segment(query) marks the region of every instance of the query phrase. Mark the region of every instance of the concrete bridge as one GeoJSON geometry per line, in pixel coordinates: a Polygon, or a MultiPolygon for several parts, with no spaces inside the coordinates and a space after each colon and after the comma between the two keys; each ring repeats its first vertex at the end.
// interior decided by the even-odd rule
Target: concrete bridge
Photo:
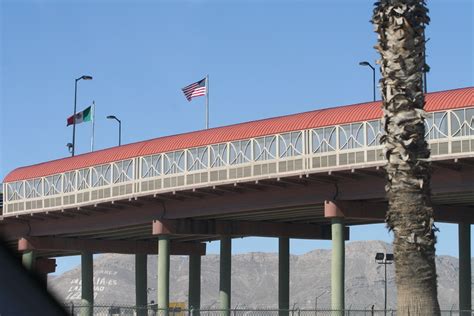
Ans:
{"type": "MultiPolygon", "coordinates": [[[[136,255],[136,305],[146,305],[146,278],[147,254],[158,254],[158,306],[167,309],[169,302],[169,255],[190,255],[189,307],[200,308],[200,267],[206,241],[220,240],[220,308],[227,310],[231,307],[231,244],[234,237],[259,236],[279,238],[279,309],[289,309],[289,238],[332,239],[332,309],[344,310],[344,241],[348,239],[350,226],[383,222],[386,210],[384,160],[379,139],[382,133],[380,101],[325,109],[159,138],[19,168],[8,174],[3,183],[4,201],[0,222],[0,234],[23,255],[23,262],[28,267],[46,274],[54,269],[51,257],[81,254],[82,298],[86,304],[93,304],[92,253],[126,253],[136,255]]],[[[432,153],[432,194],[437,222],[459,223],[460,283],[460,309],[471,309],[470,226],[474,218],[474,87],[426,94],[426,134],[432,153]]]]}

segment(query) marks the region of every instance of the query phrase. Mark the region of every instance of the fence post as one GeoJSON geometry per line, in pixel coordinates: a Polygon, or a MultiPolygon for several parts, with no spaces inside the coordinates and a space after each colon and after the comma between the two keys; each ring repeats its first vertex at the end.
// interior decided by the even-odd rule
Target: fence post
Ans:
{"type": "Polygon", "coordinates": [[[375,305],[372,305],[371,310],[371,315],[374,316],[374,309],[375,305]]]}

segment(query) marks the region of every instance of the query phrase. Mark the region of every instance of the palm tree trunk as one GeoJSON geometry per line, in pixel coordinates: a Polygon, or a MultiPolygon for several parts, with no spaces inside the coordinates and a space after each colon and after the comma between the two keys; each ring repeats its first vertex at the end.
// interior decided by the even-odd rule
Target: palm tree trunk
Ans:
{"type": "Polygon", "coordinates": [[[425,140],[423,78],[425,41],[424,36],[425,25],[429,23],[428,11],[423,0],[382,0],[375,4],[372,21],[378,34],[378,43],[375,47],[381,55],[380,63],[382,75],[380,82],[382,90],[385,134],[382,138],[382,142],[385,146],[384,152],[387,159],[386,169],[388,180],[386,188],[389,205],[386,221],[388,226],[394,233],[394,251],[398,299],[397,304],[397,315],[440,315],[437,293],[437,281],[435,261],[435,245],[436,241],[433,210],[431,206],[429,150],[425,140]]]}

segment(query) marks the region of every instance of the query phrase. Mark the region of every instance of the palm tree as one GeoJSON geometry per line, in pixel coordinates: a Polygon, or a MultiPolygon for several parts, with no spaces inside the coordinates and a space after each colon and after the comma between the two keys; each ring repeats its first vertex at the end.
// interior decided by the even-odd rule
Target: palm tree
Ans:
{"type": "Polygon", "coordinates": [[[386,169],[388,181],[386,188],[389,205],[386,220],[388,228],[394,232],[394,250],[398,298],[397,307],[397,315],[440,315],[439,304],[437,298],[437,279],[435,261],[435,245],[436,241],[433,210],[431,205],[429,151],[425,138],[424,113],[423,70],[427,68],[424,61],[424,51],[425,47],[424,28],[429,22],[428,11],[424,0],[382,0],[375,4],[372,21],[378,34],[378,43],[375,47],[381,55],[380,63],[382,76],[380,80],[383,100],[383,122],[385,133],[381,140],[385,147],[384,151],[387,161],[386,169]]]}

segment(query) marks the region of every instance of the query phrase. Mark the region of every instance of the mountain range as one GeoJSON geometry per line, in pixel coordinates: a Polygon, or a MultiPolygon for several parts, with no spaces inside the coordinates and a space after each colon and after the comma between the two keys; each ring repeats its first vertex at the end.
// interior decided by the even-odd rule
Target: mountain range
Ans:
{"type": "MultiPolygon", "coordinates": [[[[346,309],[367,309],[374,304],[377,310],[383,308],[384,296],[384,265],[375,263],[374,257],[376,252],[392,253],[392,245],[379,241],[357,241],[346,243],[345,282],[346,289],[345,293],[346,309]]],[[[274,253],[252,252],[251,253],[232,255],[232,306],[242,308],[276,308],[278,304],[278,255],[274,253]]],[[[330,300],[331,250],[319,249],[300,255],[291,255],[290,260],[290,305],[300,309],[329,308],[330,300]]],[[[134,255],[103,254],[94,258],[94,279],[95,303],[100,304],[134,305],[134,255]]],[[[455,309],[458,304],[458,259],[450,256],[438,256],[436,260],[437,265],[439,301],[442,308],[446,310],[455,309]]],[[[212,254],[202,257],[201,282],[201,308],[218,307],[219,279],[219,255],[212,254]]],[[[62,302],[80,302],[80,265],[62,274],[49,279],[49,288],[62,302]]],[[[187,302],[188,280],[188,256],[172,256],[170,264],[170,301],[175,302],[187,302]]],[[[157,256],[148,256],[148,301],[156,300],[157,268],[157,256]]],[[[387,265],[387,308],[394,308],[396,304],[394,265],[387,265]]]]}

